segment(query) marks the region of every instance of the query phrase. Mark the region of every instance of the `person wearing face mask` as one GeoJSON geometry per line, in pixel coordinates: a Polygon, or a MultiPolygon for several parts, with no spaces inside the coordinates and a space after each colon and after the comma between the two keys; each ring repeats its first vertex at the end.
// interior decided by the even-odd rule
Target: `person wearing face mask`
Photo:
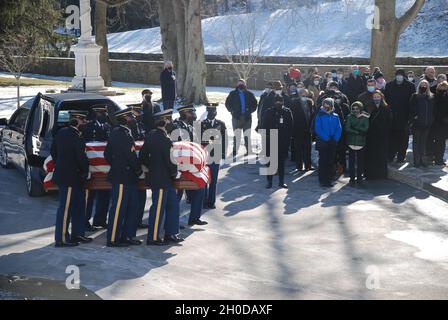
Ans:
{"type": "Polygon", "coordinates": [[[313,84],[313,79],[315,75],[318,75],[318,68],[316,67],[312,67],[308,69],[308,72],[305,80],[303,81],[304,83],[305,88],[309,88],[307,87],[313,84]]]}
{"type": "Polygon", "coordinates": [[[415,86],[406,79],[404,69],[397,69],[394,80],[387,83],[384,92],[386,101],[392,111],[393,119],[390,138],[389,139],[389,148],[388,159],[391,163],[396,156],[398,164],[404,162],[405,160],[409,139],[409,127],[408,125],[409,119],[410,99],[415,92],[415,86]]]}
{"type": "Polygon", "coordinates": [[[320,88],[321,80],[319,75],[317,74],[313,74],[309,82],[309,84],[307,88],[308,90],[309,91],[313,93],[313,101],[315,105],[316,103],[321,91],[320,88]]]}
{"type": "Polygon", "coordinates": [[[308,171],[312,170],[311,157],[311,148],[312,142],[311,129],[311,125],[315,114],[313,101],[307,97],[307,89],[299,89],[299,98],[294,100],[291,108],[294,126],[293,127],[293,140],[295,145],[294,150],[295,150],[296,170],[299,171],[308,171]]]}
{"type": "Polygon", "coordinates": [[[374,78],[376,82],[376,90],[378,90],[384,93],[385,88],[386,84],[386,81],[383,74],[380,72],[374,76],[374,78]]]}
{"type": "Polygon", "coordinates": [[[385,103],[383,92],[376,90],[372,97],[374,108],[370,113],[369,124],[369,129],[367,133],[365,156],[365,175],[368,180],[387,179],[388,142],[392,121],[392,113],[386,102],[385,103]]]}
{"type": "Polygon", "coordinates": [[[174,103],[176,99],[176,74],[173,69],[173,65],[172,61],[165,61],[164,65],[164,69],[161,73],[160,77],[161,89],[162,93],[163,109],[165,110],[174,108],[174,103]]]}
{"type": "Polygon", "coordinates": [[[153,115],[158,112],[162,111],[161,106],[157,103],[152,101],[152,96],[153,92],[149,89],[144,89],[141,94],[142,94],[142,103],[141,103],[143,114],[143,121],[145,132],[150,132],[153,128],[154,130],[154,124],[153,115]]]}
{"type": "Polygon", "coordinates": [[[424,159],[429,135],[434,119],[434,98],[432,93],[429,89],[429,84],[427,80],[422,80],[417,87],[417,92],[412,95],[410,102],[410,119],[413,137],[413,145],[414,167],[428,166],[424,159]]]}
{"type": "MultiPolygon", "coordinates": [[[[110,190],[86,190],[86,197],[87,201],[86,206],[86,231],[95,231],[99,228],[107,228],[107,213],[109,208],[110,196],[110,190]],[[93,225],[90,224],[90,220],[92,216],[94,205],[95,207],[95,214],[93,220],[93,225]]],[[[91,109],[94,115],[92,121],[89,121],[85,126],[82,135],[86,143],[95,141],[106,142],[109,137],[111,128],[107,121],[107,105],[94,105],[91,109]]]]}
{"type": "Polygon", "coordinates": [[[363,81],[365,85],[366,86],[367,86],[367,82],[370,78],[371,76],[370,72],[370,68],[371,67],[368,66],[364,67],[364,70],[362,76],[363,81]]]}
{"type": "Polygon", "coordinates": [[[332,187],[333,185],[331,182],[334,172],[334,162],[337,145],[341,137],[342,131],[341,123],[338,115],[334,111],[334,100],[331,98],[326,98],[323,102],[321,107],[316,116],[314,125],[314,129],[316,136],[316,148],[319,153],[319,162],[318,166],[319,182],[322,187],[332,187]]]}
{"type": "Polygon", "coordinates": [[[165,110],[158,113],[154,114],[154,121],[155,128],[146,135],[144,144],[139,154],[140,161],[147,167],[149,172],[145,177],[145,185],[151,189],[152,197],[152,204],[149,210],[149,215],[148,232],[146,244],[160,246],[172,243],[176,244],[185,240],[179,236],[180,227],[179,220],[180,209],[178,198],[173,184],[178,172],[177,164],[171,161],[172,148],[173,144],[169,136],[169,124],[172,123],[172,110],[165,110]]]}
{"type": "Polygon", "coordinates": [[[445,165],[445,161],[443,158],[445,153],[446,145],[446,140],[448,137],[448,82],[444,81],[437,86],[436,94],[434,100],[434,117],[435,119],[432,130],[433,131],[434,139],[433,154],[429,156],[431,156],[434,161],[436,165],[445,165]]]}
{"type": "Polygon", "coordinates": [[[275,92],[274,94],[273,89],[272,82],[270,81],[266,83],[265,88],[259,99],[259,101],[257,109],[257,126],[256,131],[260,126],[263,112],[267,109],[267,104],[265,104],[265,102],[268,97],[273,97],[271,98],[272,100],[274,95],[275,97],[275,92]]]}
{"type": "Polygon", "coordinates": [[[82,137],[81,131],[86,122],[86,112],[76,111],[69,111],[70,119],[70,125],[58,131],[51,145],[51,155],[55,166],[53,178],[59,189],[59,204],[56,215],[55,236],[55,247],[69,247],[92,241],[92,238],[84,237],[85,229],[85,191],[84,184],[88,178],[89,168],[89,162],[85,150],[85,143],[82,137]],[[71,236],[69,233],[69,226],[71,223],[71,236]]]}
{"type": "Polygon", "coordinates": [[[350,102],[351,101],[357,101],[358,96],[365,91],[365,86],[362,76],[361,78],[359,67],[355,65],[351,67],[351,72],[343,91],[347,96],[350,102]]]}
{"type": "Polygon", "coordinates": [[[373,95],[376,91],[376,83],[375,79],[371,78],[367,81],[367,84],[366,91],[359,95],[357,99],[357,101],[361,102],[363,104],[364,110],[365,111],[369,113],[371,113],[375,108],[375,106],[373,102],[373,95]]]}
{"type": "Polygon", "coordinates": [[[363,111],[363,106],[361,102],[357,101],[351,105],[351,113],[348,115],[347,120],[344,126],[344,130],[346,134],[346,140],[349,150],[349,160],[350,182],[351,186],[355,184],[355,179],[356,177],[356,183],[362,184],[363,180],[364,166],[364,149],[366,142],[366,136],[368,131],[370,114],[363,111]]]}
{"type": "Polygon", "coordinates": [[[420,79],[418,81],[416,85],[418,88],[419,83],[423,80],[426,80],[429,84],[430,91],[434,94],[436,93],[436,89],[438,84],[436,77],[436,71],[434,67],[433,66],[429,66],[424,69],[424,73],[420,79]]]}
{"type": "Polygon", "coordinates": [[[416,77],[414,71],[408,71],[407,74],[407,80],[413,84],[415,87],[416,81],[416,77]]]}
{"type": "Polygon", "coordinates": [[[320,85],[320,91],[325,91],[329,82],[334,81],[331,72],[326,72],[324,75],[323,79],[320,85]]]}
{"type": "Polygon", "coordinates": [[[234,132],[234,139],[233,154],[235,158],[239,150],[241,139],[242,131],[244,131],[244,138],[246,150],[246,156],[252,153],[250,133],[252,122],[252,114],[257,110],[257,101],[253,93],[247,89],[245,80],[241,79],[237,82],[237,87],[235,90],[231,91],[226,99],[225,105],[227,109],[232,115],[232,125],[234,132]]]}
{"type": "Polygon", "coordinates": [[[135,236],[138,224],[138,211],[139,199],[138,186],[139,176],[143,173],[141,163],[137,156],[135,143],[130,126],[130,124],[135,122],[134,116],[134,112],[132,108],[127,108],[114,113],[115,118],[119,124],[112,131],[104,152],[104,157],[110,165],[110,168],[107,179],[112,185],[111,196],[112,204],[109,211],[107,235],[107,247],[122,247],[132,245],[140,245],[141,241],[132,238],[135,236]]]}
{"type": "Polygon", "coordinates": [[[284,99],[284,101],[285,107],[290,108],[291,108],[293,100],[298,98],[298,94],[297,85],[296,83],[292,83],[288,85],[288,89],[286,93],[282,95],[284,99]]]}
{"type": "Polygon", "coordinates": [[[333,77],[333,81],[335,81],[336,82],[338,86],[340,91],[345,93],[346,89],[347,82],[344,76],[345,70],[341,67],[336,70],[336,76],[333,77]]]}
{"type": "MultiPolygon", "coordinates": [[[[284,181],[285,161],[288,156],[288,151],[293,131],[293,118],[290,110],[284,106],[284,98],[278,94],[274,99],[274,106],[269,108],[266,112],[265,116],[263,119],[263,128],[267,129],[266,138],[266,145],[267,147],[266,154],[269,158],[274,156],[270,154],[270,130],[278,130],[278,140],[277,144],[278,148],[277,158],[278,164],[279,188],[288,188],[284,181]]],[[[268,174],[267,179],[268,182],[266,188],[272,188],[273,176],[268,174]]]]}
{"type": "Polygon", "coordinates": [[[291,83],[295,83],[299,81],[301,81],[301,73],[300,69],[296,68],[293,66],[291,66],[288,71],[283,75],[283,79],[285,84],[288,85],[291,83]]]}

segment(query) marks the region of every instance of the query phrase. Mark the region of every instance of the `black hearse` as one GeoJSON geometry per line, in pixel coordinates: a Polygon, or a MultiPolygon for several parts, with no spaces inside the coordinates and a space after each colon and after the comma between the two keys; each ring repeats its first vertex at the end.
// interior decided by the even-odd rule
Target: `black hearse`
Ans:
{"type": "Polygon", "coordinates": [[[40,93],[26,102],[14,112],[10,119],[0,119],[0,163],[1,167],[6,168],[16,167],[23,172],[26,178],[27,193],[31,196],[40,196],[44,194],[43,181],[45,174],[43,167],[44,160],[50,153],[50,149],[53,137],[56,131],[68,123],[68,114],[67,110],[77,110],[90,111],[92,106],[98,104],[106,104],[108,107],[108,113],[112,114],[121,108],[115,102],[104,96],[90,93],[77,93],[43,94],[40,93]]]}

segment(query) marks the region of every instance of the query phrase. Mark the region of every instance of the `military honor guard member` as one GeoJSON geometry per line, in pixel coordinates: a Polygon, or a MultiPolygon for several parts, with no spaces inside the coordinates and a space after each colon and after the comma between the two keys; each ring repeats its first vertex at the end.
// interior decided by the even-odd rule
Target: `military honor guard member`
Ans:
{"type": "Polygon", "coordinates": [[[143,99],[141,104],[143,113],[143,122],[145,127],[145,131],[149,133],[151,130],[155,128],[154,125],[154,114],[158,113],[158,112],[162,111],[161,105],[157,103],[152,101],[152,96],[153,92],[149,89],[144,89],[142,92],[142,99],[143,99]]]}
{"type": "Polygon", "coordinates": [[[221,141],[220,140],[221,147],[219,151],[219,160],[215,153],[218,150],[211,150],[209,159],[212,161],[207,165],[210,167],[211,175],[211,180],[210,185],[205,187],[204,201],[203,204],[205,208],[215,209],[216,193],[217,187],[217,183],[219,172],[220,164],[220,160],[226,158],[226,141],[227,143],[226,127],[224,122],[220,120],[216,119],[218,103],[207,103],[206,106],[207,115],[206,119],[201,122],[201,136],[203,140],[201,145],[205,146],[209,145],[210,141],[204,141],[204,134],[207,130],[211,129],[215,130],[219,132],[221,141]]]}
{"type": "MultiPolygon", "coordinates": [[[[94,231],[100,228],[107,228],[107,214],[109,209],[110,199],[110,190],[86,190],[86,196],[87,200],[86,209],[86,231],[94,231]],[[95,214],[93,220],[93,227],[90,223],[94,205],[95,207],[95,214]]],[[[111,127],[108,122],[107,105],[101,104],[103,105],[96,105],[92,106],[93,119],[85,125],[82,131],[82,135],[86,143],[96,141],[103,142],[107,142],[110,134],[111,127]]]]}
{"type": "Polygon", "coordinates": [[[154,115],[155,125],[156,128],[147,135],[142,149],[140,153],[141,162],[148,168],[150,174],[146,175],[145,184],[151,188],[152,192],[152,204],[150,209],[147,245],[164,245],[170,243],[177,243],[185,240],[179,236],[179,212],[180,214],[179,201],[173,183],[177,175],[177,165],[171,161],[172,143],[168,135],[167,129],[171,124],[172,109],[168,109],[154,115]]]}
{"type": "Polygon", "coordinates": [[[55,247],[61,247],[76,246],[80,243],[87,243],[93,239],[84,236],[85,229],[85,193],[84,184],[88,178],[89,168],[89,164],[87,156],[85,152],[85,143],[81,135],[81,128],[86,124],[86,113],[79,111],[69,111],[70,121],[70,125],[59,130],[54,139],[51,148],[51,154],[55,167],[53,180],[58,185],[59,191],[59,205],[56,217],[55,240],[55,247]],[[71,237],[68,231],[71,222],[71,237]]]}
{"type": "MultiPolygon", "coordinates": [[[[179,113],[180,117],[173,122],[175,129],[179,129],[180,131],[178,139],[180,141],[189,141],[193,142],[195,133],[194,132],[193,122],[195,121],[196,117],[195,109],[194,105],[190,104],[188,105],[182,106],[177,109],[179,113]]],[[[191,203],[191,206],[188,224],[191,226],[196,225],[204,225],[208,223],[200,219],[202,211],[205,188],[196,190],[186,190],[187,199],[187,203],[191,203]]],[[[183,194],[183,190],[179,190],[178,194],[179,202],[183,194]]],[[[200,134],[199,132],[196,134],[200,134]]]]}
{"type": "Polygon", "coordinates": [[[114,247],[121,247],[131,245],[137,245],[142,244],[140,240],[133,239],[136,233],[138,215],[138,183],[139,177],[142,173],[141,165],[136,153],[135,142],[130,128],[134,125],[135,120],[132,107],[123,110],[117,111],[114,115],[120,125],[112,130],[109,140],[104,153],[105,158],[111,167],[108,175],[108,179],[112,185],[112,189],[111,193],[112,203],[109,213],[107,235],[107,246],[114,247]]]}

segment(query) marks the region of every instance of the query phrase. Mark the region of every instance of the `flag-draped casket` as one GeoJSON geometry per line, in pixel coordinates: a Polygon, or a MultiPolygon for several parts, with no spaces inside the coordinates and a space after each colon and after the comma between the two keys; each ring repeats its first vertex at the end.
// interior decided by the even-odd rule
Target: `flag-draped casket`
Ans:
{"type": "MultiPolygon", "coordinates": [[[[178,169],[181,174],[179,179],[174,180],[174,184],[177,189],[183,189],[192,190],[202,188],[209,183],[210,177],[210,173],[209,168],[206,164],[208,155],[205,149],[200,145],[196,143],[185,141],[173,142],[172,156],[178,165],[178,169]]],[[[86,144],[86,154],[89,161],[89,166],[90,178],[86,184],[86,188],[95,190],[102,189],[110,189],[111,185],[106,178],[111,167],[104,157],[104,152],[107,142],[90,142],[86,144]]],[[[44,169],[47,173],[44,182],[44,189],[49,190],[57,188],[53,182],[54,163],[50,155],[44,162],[44,169]]],[[[139,186],[144,189],[144,178],[146,174],[150,174],[145,166],[142,167],[144,172],[140,178],[139,186]]],[[[136,141],[136,151],[139,152],[143,145],[143,141],[136,141]]]]}

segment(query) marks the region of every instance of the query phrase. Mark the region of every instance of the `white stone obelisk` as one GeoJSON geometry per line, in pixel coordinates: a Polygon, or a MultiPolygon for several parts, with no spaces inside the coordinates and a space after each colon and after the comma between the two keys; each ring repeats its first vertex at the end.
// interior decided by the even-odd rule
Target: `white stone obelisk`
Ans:
{"type": "Polygon", "coordinates": [[[99,59],[101,47],[97,45],[92,37],[91,12],[90,0],[80,0],[80,15],[81,33],[77,45],[73,46],[72,50],[73,50],[75,57],[75,76],[72,80],[72,87],[68,90],[73,89],[79,90],[83,88],[85,79],[86,92],[97,92],[107,90],[104,86],[104,81],[100,74],[100,61],[99,59]]]}

